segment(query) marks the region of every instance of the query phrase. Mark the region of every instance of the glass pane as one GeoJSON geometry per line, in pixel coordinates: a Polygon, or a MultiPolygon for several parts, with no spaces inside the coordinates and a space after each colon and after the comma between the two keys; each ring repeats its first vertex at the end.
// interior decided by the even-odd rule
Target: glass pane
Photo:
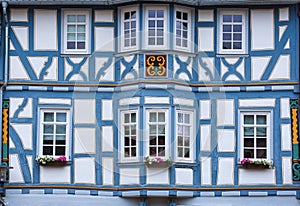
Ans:
{"type": "Polygon", "coordinates": [[[46,112],[44,114],[44,122],[53,122],[54,120],[54,113],[50,113],[46,112]]]}
{"type": "Polygon", "coordinates": [[[148,17],[151,18],[155,18],[155,12],[156,14],[155,10],[149,10],[148,13],[148,17]]]}
{"type": "Polygon", "coordinates": [[[165,145],[165,136],[158,136],[158,145],[165,145]]]}
{"type": "Polygon", "coordinates": [[[164,11],[162,10],[157,10],[157,17],[160,18],[164,18],[164,11]]]}
{"type": "Polygon", "coordinates": [[[158,20],[157,23],[157,27],[163,27],[164,25],[164,21],[162,20],[158,20]]]}
{"type": "Polygon", "coordinates": [[[43,149],[43,155],[53,155],[53,147],[51,146],[44,146],[43,149]]]}
{"type": "Polygon", "coordinates": [[[161,156],[165,156],[165,147],[158,147],[158,155],[161,156]]]}
{"type": "Polygon", "coordinates": [[[153,38],[149,38],[148,40],[148,44],[151,45],[155,45],[155,39],[153,38]]]}
{"type": "Polygon", "coordinates": [[[136,28],[136,22],[134,21],[131,22],[131,28],[133,28],[131,29],[136,28]]]}
{"type": "Polygon", "coordinates": [[[164,43],[164,42],[163,38],[157,38],[157,45],[163,45],[164,43]]]}
{"type": "Polygon", "coordinates": [[[184,146],[189,147],[190,145],[190,138],[189,137],[185,137],[184,140],[184,146]]]}
{"type": "Polygon", "coordinates": [[[150,36],[155,36],[155,30],[153,29],[149,29],[148,34],[150,36]]]}
{"type": "Polygon", "coordinates": [[[177,11],[176,12],[176,17],[177,19],[181,19],[181,12],[177,11]]]}
{"type": "Polygon", "coordinates": [[[75,22],[76,20],[76,16],[74,15],[68,15],[67,18],[67,22],[75,22]]]}
{"type": "Polygon", "coordinates": [[[245,138],[244,141],[244,147],[254,147],[254,139],[252,138],[245,138]]]}
{"type": "Polygon", "coordinates": [[[79,33],[81,34],[77,34],[77,40],[82,41],[86,40],[85,39],[85,34],[83,33],[79,33]]]}
{"type": "Polygon", "coordinates": [[[257,140],[256,138],[256,143],[257,147],[266,147],[267,146],[267,142],[266,144],[267,140],[264,138],[258,138],[257,140]]]}
{"type": "Polygon", "coordinates": [[[180,38],[176,38],[176,46],[181,46],[181,39],[180,38]]]}
{"type": "Polygon", "coordinates": [[[43,140],[53,140],[53,135],[43,135],[43,140]]]}
{"type": "Polygon", "coordinates": [[[233,17],[233,21],[236,22],[242,22],[242,15],[234,15],[233,17]]]}
{"type": "Polygon", "coordinates": [[[76,26],[74,25],[68,25],[67,28],[67,32],[71,33],[72,31],[72,33],[76,32],[76,26]]]}
{"type": "Polygon", "coordinates": [[[223,22],[232,22],[232,15],[223,15],[223,22]]]}
{"type": "Polygon", "coordinates": [[[231,40],[231,33],[223,33],[223,40],[231,40]]]}
{"type": "Polygon", "coordinates": [[[233,31],[236,32],[242,32],[242,25],[233,25],[233,31]]]}
{"type": "Polygon", "coordinates": [[[136,44],[136,39],[131,39],[131,46],[135,46],[136,44]]]}
{"type": "Polygon", "coordinates": [[[66,122],[66,113],[57,113],[56,116],[56,121],[59,122],[66,122]]]}
{"type": "Polygon", "coordinates": [[[150,145],[157,145],[156,140],[156,136],[151,136],[150,139],[150,145]]]}
{"type": "Polygon", "coordinates": [[[267,135],[267,128],[263,127],[260,127],[256,128],[256,133],[257,131],[256,136],[261,137],[266,137],[267,135]]]}
{"type": "Polygon", "coordinates": [[[137,148],[133,147],[131,149],[131,156],[134,157],[136,156],[136,149],[137,148]]]}
{"type": "Polygon", "coordinates": [[[184,47],[188,47],[188,41],[187,40],[183,40],[182,46],[184,47]]]}
{"type": "Polygon", "coordinates": [[[158,115],[158,122],[165,122],[165,113],[161,112],[159,112],[158,115]]]}
{"type": "Polygon", "coordinates": [[[230,25],[223,25],[223,32],[232,32],[232,26],[230,25]]]}
{"type": "Polygon", "coordinates": [[[223,42],[223,49],[231,49],[231,42],[223,42]]]}
{"type": "Polygon", "coordinates": [[[67,36],[67,40],[70,40],[75,41],[76,39],[76,35],[73,33],[68,33],[67,36]]]}
{"type": "Polygon", "coordinates": [[[54,126],[52,125],[44,125],[44,133],[51,134],[55,133],[54,132],[54,126]]]}
{"type": "Polygon", "coordinates": [[[129,22],[125,22],[124,25],[124,29],[126,30],[130,29],[130,23],[129,22]]]}
{"type": "Polygon", "coordinates": [[[131,135],[136,135],[136,127],[137,126],[133,125],[131,127],[131,135]]]}
{"type": "Polygon", "coordinates": [[[266,115],[257,115],[256,118],[257,124],[260,125],[266,125],[267,123],[267,119],[266,115]]]}
{"type": "Polygon", "coordinates": [[[184,12],[183,13],[183,20],[188,20],[188,13],[184,12]]]}
{"type": "Polygon", "coordinates": [[[129,126],[124,126],[125,135],[129,135],[131,133],[129,132],[130,130],[129,126]]]}
{"type": "Polygon", "coordinates": [[[85,42],[77,42],[77,49],[85,49],[85,42]]]}
{"type": "Polygon", "coordinates": [[[158,125],[158,134],[165,134],[165,125],[158,125]]]}
{"type": "Polygon", "coordinates": [[[183,114],[182,113],[178,113],[177,117],[178,115],[178,123],[183,123],[183,114]]]}
{"type": "Polygon", "coordinates": [[[129,118],[130,114],[125,114],[124,117],[124,121],[125,123],[129,123],[129,118]]]}
{"type": "Polygon", "coordinates": [[[124,149],[125,157],[130,157],[129,150],[129,148],[126,148],[124,149]]]}
{"type": "Polygon", "coordinates": [[[182,25],[181,22],[177,21],[176,24],[176,29],[180,31],[182,25]]]}
{"type": "Polygon", "coordinates": [[[66,125],[57,125],[56,128],[56,133],[59,134],[66,134],[66,125]]]}
{"type": "Polygon", "coordinates": [[[253,137],[254,135],[254,128],[252,127],[244,127],[244,136],[248,136],[253,137]]]}
{"type": "Polygon", "coordinates": [[[56,140],[63,141],[67,140],[66,139],[66,135],[56,135],[56,140]]]}
{"type": "Polygon", "coordinates": [[[254,158],[254,150],[252,149],[245,149],[244,152],[244,158],[254,158]]]}
{"type": "Polygon", "coordinates": [[[132,136],[131,141],[131,146],[136,146],[136,137],[134,136],[132,136]]]}
{"type": "Polygon", "coordinates": [[[156,147],[150,147],[150,156],[156,156],[157,152],[156,147]]]}
{"type": "Polygon", "coordinates": [[[129,139],[130,141],[129,137],[125,137],[125,141],[124,144],[125,146],[129,146],[129,139]]]}
{"type": "Polygon", "coordinates": [[[183,148],[182,147],[178,147],[177,152],[178,152],[177,156],[178,154],[178,157],[183,157],[183,148]]]}
{"type": "Polygon", "coordinates": [[[177,134],[181,136],[183,135],[183,126],[178,125],[177,128],[177,134]]]}
{"type": "Polygon", "coordinates": [[[77,32],[86,32],[86,28],[85,25],[79,25],[77,28],[77,32]]]}
{"type": "Polygon", "coordinates": [[[150,125],[150,134],[156,134],[157,133],[156,129],[156,125],[150,125]]]}
{"type": "Polygon", "coordinates": [[[187,31],[183,31],[182,36],[184,38],[188,38],[188,32],[187,31]]]}
{"type": "Polygon", "coordinates": [[[55,155],[60,156],[61,155],[65,155],[65,147],[63,146],[57,146],[55,151],[55,155]]]}
{"type": "Polygon", "coordinates": [[[184,114],[184,123],[189,124],[190,122],[190,115],[188,114],[184,114]]]}
{"type": "Polygon", "coordinates": [[[67,49],[75,49],[75,42],[67,42],[67,49]]]}
{"type": "Polygon", "coordinates": [[[162,37],[163,35],[163,30],[162,29],[158,29],[157,32],[157,36],[158,36],[162,37]]]}
{"type": "Polygon", "coordinates": [[[130,17],[130,13],[129,12],[125,12],[124,15],[124,20],[128,20],[130,17]]]}
{"type": "Polygon", "coordinates": [[[183,30],[187,30],[188,28],[188,24],[184,22],[183,25],[183,30]]]}
{"type": "Polygon", "coordinates": [[[136,11],[131,11],[131,19],[136,19],[136,11]]]}
{"type": "Polygon", "coordinates": [[[186,137],[190,137],[190,127],[188,126],[184,126],[184,136],[186,137]]]}
{"type": "Polygon", "coordinates": [[[233,34],[233,40],[240,40],[241,42],[242,38],[242,34],[233,34]]]}
{"type": "Polygon", "coordinates": [[[244,115],[244,124],[254,124],[254,115],[244,115]]]}
{"type": "Polygon", "coordinates": [[[66,143],[66,141],[64,140],[56,140],[55,143],[56,141],[56,145],[65,145],[66,143]]]}
{"type": "Polygon", "coordinates": [[[266,149],[257,149],[257,158],[266,158],[266,149]]]}
{"type": "Polygon", "coordinates": [[[150,122],[156,122],[157,121],[156,114],[157,113],[150,113],[150,122]]]}
{"type": "Polygon", "coordinates": [[[86,20],[86,16],[84,15],[78,15],[77,18],[77,22],[85,22],[86,20]]]}
{"type": "Polygon", "coordinates": [[[183,137],[182,136],[178,136],[178,146],[183,146],[183,137]]]}
{"type": "Polygon", "coordinates": [[[240,42],[234,42],[233,45],[233,49],[242,49],[242,43],[240,42]]]}
{"type": "Polygon", "coordinates": [[[130,42],[127,38],[124,42],[124,46],[126,47],[130,46],[130,42]]]}
{"type": "Polygon", "coordinates": [[[148,27],[153,27],[151,28],[155,27],[155,21],[153,20],[149,20],[148,23],[148,27]]]}
{"type": "Polygon", "coordinates": [[[189,158],[190,156],[190,152],[189,148],[184,148],[184,156],[185,158],[189,158]]]}

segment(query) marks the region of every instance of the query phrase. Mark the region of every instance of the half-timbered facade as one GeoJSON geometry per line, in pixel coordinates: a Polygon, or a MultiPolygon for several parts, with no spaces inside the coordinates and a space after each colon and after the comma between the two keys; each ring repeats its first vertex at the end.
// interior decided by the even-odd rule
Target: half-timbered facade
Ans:
{"type": "Polygon", "coordinates": [[[9,166],[9,182],[4,185],[7,201],[11,206],[60,205],[138,205],[142,206],[219,205],[279,205],[298,205],[300,175],[299,170],[298,106],[299,76],[299,26],[297,1],[214,1],[210,0],[184,1],[27,1],[11,0],[3,3],[1,46],[2,91],[2,162],[9,166]],[[48,163],[38,158],[46,156],[61,160],[48,163]],[[262,163],[253,165],[246,162],[262,163]]]}

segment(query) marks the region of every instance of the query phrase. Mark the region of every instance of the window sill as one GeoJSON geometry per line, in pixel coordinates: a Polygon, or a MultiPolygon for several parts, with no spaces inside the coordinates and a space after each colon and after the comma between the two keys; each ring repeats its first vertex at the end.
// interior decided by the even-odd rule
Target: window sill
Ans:
{"type": "Polygon", "coordinates": [[[120,57],[125,56],[136,54],[169,54],[184,55],[194,57],[197,55],[195,53],[186,51],[176,50],[153,49],[145,49],[143,50],[137,50],[125,51],[121,51],[115,54],[116,57],[120,57]]]}
{"type": "Polygon", "coordinates": [[[69,57],[76,58],[91,57],[92,55],[91,54],[87,54],[81,53],[83,54],[77,53],[61,53],[60,56],[63,57],[69,57]]]}
{"type": "Polygon", "coordinates": [[[220,58],[224,57],[225,58],[234,58],[245,57],[249,57],[249,54],[216,54],[216,57],[220,58]]]}

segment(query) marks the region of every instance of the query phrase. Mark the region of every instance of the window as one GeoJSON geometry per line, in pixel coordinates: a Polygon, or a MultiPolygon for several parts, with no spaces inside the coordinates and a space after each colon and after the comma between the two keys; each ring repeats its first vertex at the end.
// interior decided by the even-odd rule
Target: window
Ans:
{"type": "Polygon", "coordinates": [[[183,111],[179,110],[177,111],[176,120],[176,159],[179,161],[184,160],[182,161],[189,160],[193,160],[193,150],[194,140],[192,126],[193,120],[193,116],[191,111],[183,111]]]}
{"type": "Polygon", "coordinates": [[[40,109],[40,149],[39,154],[43,156],[47,155],[54,156],[64,156],[69,157],[69,149],[70,127],[70,115],[69,110],[62,110],[40,109]]]}
{"type": "Polygon", "coordinates": [[[242,158],[259,159],[270,159],[270,137],[271,139],[270,130],[270,112],[241,112],[241,125],[240,129],[241,139],[241,147],[242,151],[241,152],[242,158]]]}
{"type": "Polygon", "coordinates": [[[169,123],[168,110],[166,109],[148,109],[147,112],[146,116],[146,120],[147,128],[146,127],[147,135],[147,156],[154,157],[160,157],[169,158],[169,143],[168,139],[169,135],[168,130],[169,132],[169,128],[168,121],[169,123]]]}
{"type": "Polygon", "coordinates": [[[138,8],[136,7],[129,7],[131,8],[126,7],[126,11],[125,9],[121,10],[121,48],[122,50],[137,49],[138,37],[138,32],[137,34],[138,28],[138,8]]]}
{"type": "Polygon", "coordinates": [[[181,8],[177,8],[175,11],[175,15],[174,19],[175,25],[175,47],[176,49],[191,50],[191,27],[192,29],[191,22],[191,11],[186,9],[181,8]]]}
{"type": "Polygon", "coordinates": [[[146,35],[145,34],[146,38],[145,40],[147,49],[148,48],[165,48],[167,45],[167,15],[167,10],[165,7],[161,6],[156,6],[158,7],[146,7],[145,14],[145,21],[146,29],[145,27],[146,35]]]}
{"type": "Polygon", "coordinates": [[[90,52],[89,43],[90,45],[90,38],[89,34],[90,26],[89,28],[90,23],[89,19],[89,11],[64,11],[64,36],[62,44],[63,46],[63,50],[65,53],[86,54],[90,52]]]}
{"type": "Polygon", "coordinates": [[[221,10],[219,13],[219,36],[218,40],[219,49],[219,53],[226,54],[245,54],[247,51],[247,34],[246,36],[247,30],[247,14],[246,10],[221,10]]]}
{"type": "Polygon", "coordinates": [[[124,160],[128,161],[133,160],[137,160],[138,158],[138,139],[137,132],[138,124],[137,111],[133,110],[135,111],[122,111],[121,114],[121,132],[122,130],[121,138],[122,150],[121,155],[121,159],[124,160]]]}

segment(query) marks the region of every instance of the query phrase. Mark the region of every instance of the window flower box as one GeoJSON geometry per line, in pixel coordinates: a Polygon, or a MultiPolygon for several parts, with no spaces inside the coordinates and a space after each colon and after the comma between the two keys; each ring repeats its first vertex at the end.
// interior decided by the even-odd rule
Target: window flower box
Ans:
{"type": "Polygon", "coordinates": [[[146,157],[145,158],[145,165],[150,168],[168,168],[172,166],[172,160],[170,159],[165,160],[159,157],[151,158],[148,156],[146,157]]]}
{"type": "Polygon", "coordinates": [[[251,160],[248,158],[244,158],[241,162],[242,168],[245,169],[272,169],[273,167],[273,163],[272,161],[264,160],[251,160]]]}
{"type": "Polygon", "coordinates": [[[65,156],[61,156],[57,158],[52,157],[47,155],[48,156],[38,156],[36,159],[37,163],[41,164],[40,165],[40,166],[49,167],[61,167],[66,166],[67,162],[66,158],[65,156]]]}

